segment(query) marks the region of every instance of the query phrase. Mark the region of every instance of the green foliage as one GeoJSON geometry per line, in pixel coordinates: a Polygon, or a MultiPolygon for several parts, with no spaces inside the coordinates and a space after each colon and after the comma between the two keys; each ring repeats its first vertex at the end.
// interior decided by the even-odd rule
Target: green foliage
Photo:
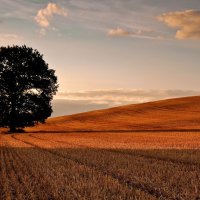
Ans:
{"type": "Polygon", "coordinates": [[[37,50],[24,46],[1,47],[0,50],[0,127],[9,127],[10,131],[14,131],[18,128],[23,128],[27,126],[32,126],[39,122],[44,123],[46,118],[50,116],[52,112],[51,101],[56,93],[58,86],[57,82],[57,78],[55,75],[55,71],[51,69],[48,69],[48,65],[43,59],[43,57],[37,50]]]}

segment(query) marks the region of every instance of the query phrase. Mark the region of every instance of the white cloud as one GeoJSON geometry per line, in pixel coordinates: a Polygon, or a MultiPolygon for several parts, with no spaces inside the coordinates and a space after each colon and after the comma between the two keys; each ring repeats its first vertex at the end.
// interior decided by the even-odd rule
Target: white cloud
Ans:
{"type": "Polygon", "coordinates": [[[49,3],[44,9],[40,9],[37,14],[35,18],[35,19],[39,26],[44,27],[42,28],[46,28],[50,26],[50,22],[52,18],[55,14],[66,17],[67,15],[67,11],[63,8],[54,3],[49,3]]]}
{"type": "Polygon", "coordinates": [[[158,19],[168,25],[169,27],[176,28],[178,29],[175,36],[178,39],[200,39],[200,11],[198,10],[185,10],[185,11],[165,13],[158,17],[158,19]]]}

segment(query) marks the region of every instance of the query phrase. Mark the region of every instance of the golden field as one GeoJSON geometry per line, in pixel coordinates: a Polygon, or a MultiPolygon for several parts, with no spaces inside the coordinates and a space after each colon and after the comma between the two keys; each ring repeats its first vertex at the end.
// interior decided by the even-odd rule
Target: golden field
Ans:
{"type": "Polygon", "coordinates": [[[135,104],[113,108],[110,109],[100,110],[84,113],[74,115],[51,118],[47,121],[46,125],[36,126],[35,128],[27,129],[30,131],[41,131],[45,132],[50,131],[58,132],[75,131],[119,131],[128,130],[132,131],[157,130],[167,130],[171,131],[176,130],[200,130],[200,96],[190,97],[171,99],[139,104],[135,104]]]}
{"type": "Polygon", "coordinates": [[[131,105],[96,111],[74,115],[54,118],[50,118],[46,124],[26,129],[27,132],[22,134],[5,134],[3,129],[0,135],[0,199],[120,199],[179,199],[188,200],[200,198],[200,113],[200,97],[189,97],[183,98],[159,101],[135,105],[131,105]]]}

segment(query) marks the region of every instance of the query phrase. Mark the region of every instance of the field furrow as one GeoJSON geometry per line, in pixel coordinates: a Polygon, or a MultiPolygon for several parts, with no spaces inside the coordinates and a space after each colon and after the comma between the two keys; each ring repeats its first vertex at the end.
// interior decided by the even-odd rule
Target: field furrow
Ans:
{"type": "Polygon", "coordinates": [[[0,183],[1,191],[0,189],[2,199],[6,199],[6,198],[10,199],[12,198],[10,185],[9,183],[9,179],[7,173],[5,159],[5,152],[4,152],[5,150],[2,146],[0,149],[1,155],[0,170],[1,180],[0,178],[0,183]]]}
{"type": "MultiPolygon", "coordinates": [[[[23,188],[23,192],[20,194],[23,194],[23,197],[20,199],[39,199],[42,197],[40,196],[45,197],[45,194],[49,191],[45,191],[44,188],[44,183],[45,185],[48,184],[43,181],[42,182],[40,181],[44,179],[37,178],[41,175],[40,174],[36,175],[37,172],[33,170],[31,166],[32,164],[31,162],[27,162],[27,161],[19,149],[16,149],[10,148],[10,150],[15,158],[16,158],[16,164],[17,168],[16,172],[18,175],[20,183],[21,184],[23,188]],[[39,191],[41,191],[39,196],[39,191]]],[[[48,198],[47,194],[46,196],[46,200],[48,198]]]]}
{"type": "MultiPolygon", "coordinates": [[[[134,188],[130,188],[126,185],[121,185],[117,180],[112,177],[108,175],[103,174],[96,170],[90,168],[80,163],[74,162],[74,160],[61,156],[46,150],[40,148],[36,150],[45,156],[45,159],[49,155],[52,159],[54,163],[58,160],[57,166],[52,166],[52,162],[51,165],[52,169],[51,173],[57,174],[55,177],[51,177],[54,181],[54,185],[61,185],[60,186],[64,185],[65,187],[62,188],[62,195],[65,191],[68,185],[70,186],[69,189],[74,188],[78,198],[86,196],[90,199],[103,199],[101,198],[115,199],[116,197],[120,199],[135,199],[136,197],[139,199],[153,199],[153,197],[149,196],[141,191],[134,188]],[[63,170],[62,172],[58,171],[63,175],[70,175],[73,177],[69,177],[62,179],[62,177],[58,176],[57,172],[52,171],[59,168],[63,170]],[[81,183],[86,186],[82,188],[77,187],[77,183],[81,183]],[[88,180],[92,180],[92,183],[88,183],[88,180]],[[68,167],[67,164],[71,164],[68,167]],[[91,190],[92,187],[95,190],[91,190]],[[101,197],[102,194],[105,197],[101,197]],[[119,194],[120,191],[120,196],[119,194]]],[[[28,144],[32,144],[30,141],[24,140],[19,139],[28,144]]],[[[36,156],[31,156],[31,159],[39,157],[38,156],[34,155],[36,156]]],[[[35,163],[37,161],[31,160],[35,163]]],[[[45,165],[44,167],[41,169],[45,169],[45,165]]],[[[40,169],[37,169],[38,173],[40,169]]]]}
{"type": "MultiPolygon", "coordinates": [[[[31,133],[29,134],[22,134],[0,135],[0,154],[1,158],[0,169],[1,180],[0,181],[0,199],[23,199],[45,199],[107,199],[142,199],[165,199],[188,200],[195,200],[200,198],[200,150],[196,149],[144,149],[124,148],[117,148],[116,145],[108,149],[108,141],[105,146],[103,142],[110,139],[115,133],[109,134],[105,134],[104,140],[101,133],[96,136],[90,133],[79,136],[81,134],[41,134],[31,133]],[[98,145],[96,138],[98,138],[99,143],[98,145]],[[97,143],[95,149],[94,143],[97,143]]],[[[127,142],[131,134],[127,134],[127,142]]],[[[176,136],[169,135],[170,139],[176,136]]],[[[120,134],[116,133],[116,138],[120,134]]],[[[198,136],[195,132],[194,137],[198,136]]]]}
{"type": "MultiPolygon", "coordinates": [[[[120,183],[132,188],[136,188],[145,192],[157,198],[174,199],[176,199],[175,198],[161,189],[160,188],[156,188],[150,184],[148,183],[143,182],[139,181],[138,183],[138,177],[134,180],[124,179],[124,177],[121,177],[117,175],[111,171],[110,172],[101,170],[105,167],[98,165],[102,167],[100,168],[92,162],[84,162],[82,158],[81,160],[82,155],[81,157],[77,157],[78,154],[77,151],[73,152],[72,151],[64,152],[65,153],[59,151],[51,150],[52,154],[60,155],[66,158],[69,158],[74,161],[82,165],[86,165],[90,167],[95,168],[95,170],[99,170],[104,174],[110,175],[111,176],[119,181],[120,183]],[[76,156],[73,156],[75,152],[76,156]]],[[[48,144],[54,143],[52,144],[57,147],[56,143],[60,143],[67,144],[68,147],[73,147],[74,145],[75,144],[71,144],[68,142],[64,142],[53,140],[49,140],[38,137],[36,136],[30,135],[28,136],[37,139],[42,140],[48,144]]],[[[105,156],[106,152],[113,153],[119,153],[123,155],[127,153],[122,150],[122,151],[111,149],[101,149],[100,152],[103,153],[103,157],[105,156]]],[[[84,149],[85,156],[89,156],[87,154],[87,150],[85,150],[89,148],[88,152],[90,152],[95,151],[92,153],[99,155],[99,149],[97,152],[95,149],[87,147],[88,146],[79,145],[75,145],[84,149]]],[[[133,155],[136,157],[146,157],[141,155],[133,155]]],[[[91,156],[87,157],[92,159],[96,156],[91,156]]],[[[151,157],[147,157],[148,158],[152,159],[151,157]]],[[[99,160],[102,161],[101,157],[99,160]]]]}
{"type": "MultiPolygon", "coordinates": [[[[148,157],[148,159],[144,158],[133,157],[129,155],[124,154],[120,155],[114,155],[113,152],[109,152],[106,150],[99,150],[83,148],[82,154],[79,153],[80,149],[76,150],[72,149],[62,152],[62,154],[66,155],[73,159],[76,159],[77,162],[82,162],[90,166],[100,169],[107,169],[104,173],[111,173],[116,176],[116,174],[120,174],[117,178],[125,181],[132,185],[139,186],[145,190],[150,193],[154,193],[155,196],[158,197],[158,195],[167,197],[176,198],[186,198],[190,199],[191,195],[198,196],[199,186],[199,165],[192,165],[192,164],[188,167],[181,163],[173,163],[170,161],[163,161],[156,158],[155,157],[152,159],[148,157]],[[170,180],[170,184],[166,182],[166,178],[170,180]],[[187,185],[187,191],[185,191],[185,185],[187,185]],[[115,167],[114,167],[112,163],[115,163],[115,167]],[[173,186],[176,185],[176,188],[173,186]],[[189,195],[187,194],[189,191],[189,195]]],[[[61,153],[60,149],[58,153],[61,153]]],[[[48,143],[50,141],[45,141],[48,143]]],[[[73,146],[73,144],[70,145],[73,146]]]]}
{"type": "MultiPolygon", "coordinates": [[[[200,165],[200,150],[196,149],[187,149],[183,150],[177,149],[160,149],[158,150],[154,149],[148,150],[134,149],[130,149],[110,148],[111,149],[105,148],[99,148],[103,150],[114,153],[126,155],[130,155],[134,157],[141,157],[158,160],[169,162],[177,164],[194,165],[200,165]]],[[[76,148],[96,149],[93,147],[88,146],[90,145],[84,144],[79,144],[72,142],[71,143],[66,140],[60,140],[43,138],[39,135],[33,134],[29,134],[29,136],[38,139],[56,143],[65,144],[69,147],[73,147],[76,146],[76,148]]]]}
{"type": "MultiPolygon", "coordinates": [[[[196,176],[197,169],[191,169],[191,173],[187,173],[188,171],[184,169],[185,166],[178,165],[177,166],[172,163],[167,164],[162,162],[148,159],[136,158],[133,161],[129,156],[125,156],[113,155],[113,153],[107,154],[109,153],[102,150],[94,151],[96,150],[91,150],[83,149],[80,155],[80,148],[78,151],[73,149],[66,150],[58,149],[49,150],[53,153],[73,160],[80,164],[83,164],[101,171],[104,174],[110,175],[114,178],[120,180],[124,180],[120,183],[139,188],[142,190],[157,197],[172,198],[187,198],[187,192],[185,193],[183,189],[184,184],[188,183],[186,181],[194,180],[195,184],[197,182],[198,176],[196,176]],[[188,180],[179,183],[175,189],[173,193],[170,192],[175,183],[179,182],[178,177],[174,177],[174,173],[170,173],[172,168],[176,174],[177,173],[184,176],[189,174],[188,180]],[[169,177],[173,177],[171,184],[165,183],[166,178],[171,178],[169,177]],[[160,169],[161,170],[165,170],[165,174],[161,173],[160,169]],[[115,162],[115,168],[111,163],[115,162]],[[121,161],[117,163],[116,161],[121,161]]],[[[23,138],[26,142],[31,140],[33,143],[40,144],[44,148],[48,149],[49,145],[56,147],[56,143],[48,141],[38,141],[38,139],[31,139],[30,136],[24,136],[23,138]]],[[[192,193],[192,195],[197,196],[194,186],[197,185],[191,184],[190,188],[190,197],[192,193]]]]}
{"type": "Polygon", "coordinates": [[[16,162],[13,160],[11,160],[10,153],[8,149],[6,148],[4,148],[3,153],[4,162],[4,166],[7,182],[7,187],[4,189],[6,194],[9,198],[13,200],[15,199],[19,199],[20,186],[19,185],[18,181],[17,176],[13,167],[13,162],[16,162]]]}

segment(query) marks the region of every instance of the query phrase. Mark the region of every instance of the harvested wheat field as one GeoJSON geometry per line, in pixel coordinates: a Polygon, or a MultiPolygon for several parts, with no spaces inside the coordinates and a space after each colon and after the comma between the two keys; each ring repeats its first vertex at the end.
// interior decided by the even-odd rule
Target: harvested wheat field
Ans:
{"type": "Polygon", "coordinates": [[[174,131],[183,130],[200,130],[200,96],[191,97],[178,98],[145,103],[139,104],[135,104],[108,109],[89,112],[66,116],[51,118],[47,121],[46,125],[37,126],[33,128],[26,130],[31,131],[41,131],[46,132],[51,131],[55,132],[80,131],[123,131],[127,131],[162,130],[174,131]]]}
{"type": "Polygon", "coordinates": [[[104,199],[179,199],[188,200],[200,198],[200,112],[199,97],[190,97],[149,103],[136,105],[125,106],[116,108],[51,119],[44,125],[40,125],[36,127],[27,129],[27,132],[22,134],[5,134],[3,130],[0,136],[0,199],[104,199]]]}

